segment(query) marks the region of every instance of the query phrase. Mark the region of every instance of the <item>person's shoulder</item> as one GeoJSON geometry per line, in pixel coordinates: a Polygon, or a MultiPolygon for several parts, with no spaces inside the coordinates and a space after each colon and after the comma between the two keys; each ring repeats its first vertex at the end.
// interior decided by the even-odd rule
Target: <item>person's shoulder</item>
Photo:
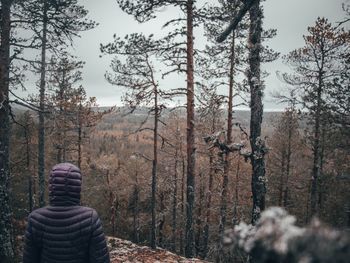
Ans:
{"type": "Polygon", "coordinates": [[[87,212],[89,213],[92,219],[92,221],[96,221],[100,218],[98,212],[93,208],[84,206],[80,206],[80,207],[82,210],[83,211],[86,213],[87,212]]]}
{"type": "Polygon", "coordinates": [[[28,223],[32,224],[32,225],[37,227],[41,225],[45,222],[46,222],[47,218],[48,211],[47,207],[41,207],[43,208],[38,208],[34,210],[29,214],[27,219],[28,221],[28,223]]]}
{"type": "Polygon", "coordinates": [[[97,211],[94,209],[90,207],[84,206],[79,206],[79,208],[82,212],[87,213],[88,213],[94,218],[99,217],[97,211]]]}
{"type": "Polygon", "coordinates": [[[34,218],[43,214],[48,210],[46,206],[45,207],[37,208],[30,213],[28,217],[30,220],[30,218],[34,218]]]}
{"type": "Polygon", "coordinates": [[[96,210],[90,207],[86,206],[79,206],[79,209],[83,211],[91,212],[92,213],[96,212],[96,210]]]}

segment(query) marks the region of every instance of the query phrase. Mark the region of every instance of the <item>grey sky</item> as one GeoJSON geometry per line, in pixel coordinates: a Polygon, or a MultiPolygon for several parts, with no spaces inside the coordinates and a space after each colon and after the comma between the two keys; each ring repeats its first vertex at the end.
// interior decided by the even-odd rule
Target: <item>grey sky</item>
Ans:
{"type": "MultiPolygon", "coordinates": [[[[114,33],[121,37],[128,33],[137,32],[143,32],[146,34],[155,33],[155,35],[162,34],[161,25],[170,17],[179,16],[180,11],[174,8],[169,8],[162,10],[159,18],[145,24],[140,24],[134,21],[132,17],[122,12],[119,8],[115,0],[79,0],[90,11],[89,16],[100,24],[98,27],[90,31],[81,33],[81,38],[75,40],[75,44],[74,51],[78,58],[87,62],[83,71],[84,82],[83,83],[88,95],[97,97],[98,104],[102,106],[116,105],[121,105],[121,101],[122,89],[111,85],[105,80],[104,75],[105,71],[109,70],[110,56],[99,57],[100,53],[99,48],[100,43],[107,43],[111,41],[114,33]]],[[[277,28],[277,37],[270,41],[268,45],[282,54],[286,54],[290,51],[303,45],[303,40],[302,36],[306,33],[307,27],[313,25],[318,16],[323,16],[327,18],[332,22],[340,21],[344,14],[340,5],[346,0],[267,0],[264,3],[265,16],[264,23],[265,28],[277,28]]],[[[265,103],[265,109],[277,109],[283,107],[274,103],[269,96],[270,92],[283,87],[283,83],[278,80],[275,73],[278,70],[285,71],[289,70],[279,60],[263,67],[271,74],[266,80],[265,103]]],[[[172,77],[169,81],[178,85],[185,86],[185,76],[180,75],[179,77],[172,77]]],[[[204,45],[205,39],[197,34],[196,36],[195,45],[204,45]]],[[[28,88],[30,93],[36,93],[34,86],[28,88]]]]}

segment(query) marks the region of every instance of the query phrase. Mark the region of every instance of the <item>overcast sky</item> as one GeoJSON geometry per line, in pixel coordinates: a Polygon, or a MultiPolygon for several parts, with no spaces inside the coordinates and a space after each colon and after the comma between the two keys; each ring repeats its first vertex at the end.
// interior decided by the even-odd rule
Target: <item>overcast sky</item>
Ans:
{"type": "MultiPolygon", "coordinates": [[[[83,85],[87,92],[88,96],[95,96],[100,106],[121,105],[121,95],[124,93],[122,89],[111,85],[105,80],[104,74],[109,68],[110,61],[112,57],[105,56],[100,58],[99,44],[111,42],[113,34],[123,37],[125,34],[135,32],[142,32],[146,34],[154,33],[158,35],[162,34],[161,25],[169,18],[180,16],[180,11],[174,8],[169,8],[162,10],[158,19],[152,21],[145,24],[139,24],[130,16],[122,12],[119,8],[115,0],[80,0],[80,3],[85,6],[89,13],[90,18],[99,23],[99,26],[92,30],[82,33],[80,38],[75,40],[74,51],[78,58],[86,62],[83,72],[83,85]]],[[[318,16],[323,16],[327,18],[332,22],[340,21],[344,16],[341,6],[345,0],[267,0],[263,3],[265,16],[264,23],[265,28],[277,28],[277,36],[266,44],[282,54],[286,54],[290,51],[303,45],[303,34],[306,34],[307,27],[313,25],[318,16]]],[[[283,88],[283,84],[276,77],[275,71],[279,70],[284,71],[289,70],[279,60],[263,67],[271,74],[266,80],[266,88],[264,101],[265,109],[281,109],[283,106],[274,103],[270,95],[271,91],[283,88]]],[[[205,40],[200,34],[199,29],[196,34],[195,45],[205,45],[205,40]]],[[[181,76],[177,78],[168,81],[175,82],[179,85],[185,86],[185,76],[181,76]]],[[[36,93],[34,84],[27,88],[29,93],[36,93]]],[[[199,2],[206,0],[197,0],[199,2]]]]}

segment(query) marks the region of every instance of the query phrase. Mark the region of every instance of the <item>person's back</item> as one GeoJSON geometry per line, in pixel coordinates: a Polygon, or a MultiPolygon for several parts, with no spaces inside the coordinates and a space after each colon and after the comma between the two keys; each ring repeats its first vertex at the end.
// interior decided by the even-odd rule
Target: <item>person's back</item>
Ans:
{"type": "Polygon", "coordinates": [[[106,241],[98,215],[94,209],[86,207],[80,206],[81,176],[80,169],[69,163],[62,163],[53,167],[50,176],[49,186],[50,198],[50,205],[36,210],[29,215],[27,228],[25,235],[25,243],[23,257],[23,263],[43,263],[85,263],[89,262],[94,263],[105,263],[110,262],[106,241]]]}

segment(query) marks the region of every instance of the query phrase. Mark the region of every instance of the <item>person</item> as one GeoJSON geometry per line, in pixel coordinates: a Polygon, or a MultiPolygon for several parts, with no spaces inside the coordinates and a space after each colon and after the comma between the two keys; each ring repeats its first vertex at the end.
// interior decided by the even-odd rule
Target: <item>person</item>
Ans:
{"type": "Polygon", "coordinates": [[[94,209],[88,207],[80,206],[80,196],[82,180],[82,176],[79,168],[72,164],[68,163],[61,163],[54,166],[50,174],[49,185],[49,205],[45,207],[35,210],[29,215],[24,240],[23,263],[62,263],[66,262],[73,263],[109,263],[110,259],[105,237],[98,214],[94,209]]]}

